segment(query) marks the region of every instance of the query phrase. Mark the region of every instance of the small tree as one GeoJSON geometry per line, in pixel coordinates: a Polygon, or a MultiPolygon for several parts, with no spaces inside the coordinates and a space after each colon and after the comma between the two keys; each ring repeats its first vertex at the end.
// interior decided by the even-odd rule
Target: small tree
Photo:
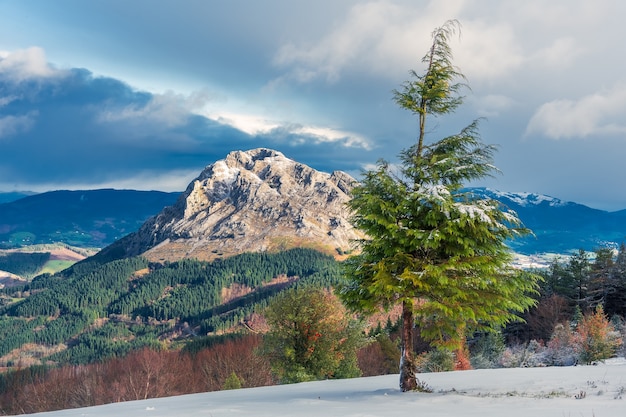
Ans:
{"type": "Polygon", "coordinates": [[[241,380],[234,371],[225,379],[223,386],[224,391],[225,390],[240,389],[242,388],[242,382],[241,380]]]}
{"type": "Polygon", "coordinates": [[[349,205],[353,212],[353,225],[369,237],[360,242],[360,252],[346,261],[346,283],[341,291],[342,298],[351,309],[363,312],[372,312],[381,305],[387,307],[399,303],[402,307],[402,342],[400,372],[400,388],[405,391],[418,389],[412,344],[415,319],[419,319],[422,336],[438,347],[458,349],[467,331],[490,329],[518,319],[517,315],[535,302],[528,294],[537,289],[537,278],[510,267],[512,256],[504,241],[527,232],[521,225],[515,213],[504,210],[496,200],[480,198],[463,190],[465,183],[491,175],[495,170],[492,162],[493,146],[483,145],[478,134],[478,121],[474,121],[459,133],[429,144],[425,141],[427,116],[448,114],[463,102],[457,91],[464,85],[455,81],[464,77],[451,63],[452,56],[448,41],[459,29],[458,21],[450,21],[433,32],[433,44],[423,59],[427,67],[424,76],[411,71],[412,80],[405,82],[394,97],[398,105],[419,117],[417,144],[401,153],[401,166],[397,169],[381,160],[376,169],[365,172],[363,181],[353,189],[349,205]]]}
{"type": "Polygon", "coordinates": [[[357,349],[364,344],[365,337],[361,326],[355,321],[349,318],[344,306],[330,291],[318,288],[306,287],[286,290],[277,296],[270,304],[265,313],[270,329],[264,340],[264,351],[269,357],[274,371],[282,383],[288,383],[331,378],[344,378],[360,376],[360,371],[357,362],[357,349]]]}
{"type": "Polygon", "coordinates": [[[609,358],[614,356],[621,345],[622,341],[619,334],[605,315],[602,305],[598,305],[593,314],[585,314],[575,330],[579,337],[580,349],[580,358],[583,362],[588,363],[609,358]]]}

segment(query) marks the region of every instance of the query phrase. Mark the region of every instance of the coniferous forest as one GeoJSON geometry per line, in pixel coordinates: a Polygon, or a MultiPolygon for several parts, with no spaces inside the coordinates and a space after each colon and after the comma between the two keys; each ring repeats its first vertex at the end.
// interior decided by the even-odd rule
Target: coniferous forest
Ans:
{"type": "MultiPolygon", "coordinates": [[[[0,365],[6,369],[0,376],[0,412],[7,414],[28,413],[130,400],[213,390],[274,384],[279,382],[267,357],[260,353],[264,330],[256,331],[254,317],[260,317],[278,293],[288,287],[305,288],[310,285],[327,288],[341,284],[341,263],[328,256],[309,249],[294,249],[286,252],[246,254],[209,263],[189,260],[165,264],[152,264],[141,257],[104,262],[89,258],[60,273],[38,276],[25,286],[1,289],[2,305],[0,309],[0,365]]],[[[581,251],[570,257],[555,260],[549,269],[537,271],[543,278],[536,305],[524,315],[525,322],[508,325],[500,333],[467,335],[467,358],[432,348],[417,336],[413,343],[418,359],[418,370],[424,372],[485,367],[550,365],[565,365],[619,353],[623,346],[626,282],[626,245],[616,252],[605,248],[593,253],[581,251]]],[[[363,376],[397,372],[399,357],[399,320],[392,312],[365,328],[368,342],[358,350],[358,366],[363,376]]]]}
{"type": "MultiPolygon", "coordinates": [[[[37,363],[85,364],[124,354],[138,348],[174,344],[190,336],[219,334],[243,324],[244,318],[263,309],[273,294],[290,284],[330,286],[339,279],[339,267],[332,257],[311,250],[296,249],[275,254],[246,254],[210,263],[188,260],[162,265],[149,263],[143,258],[122,259],[101,264],[91,261],[79,263],[58,274],[38,276],[25,286],[2,289],[3,305],[0,310],[0,358],[28,343],[51,347],[62,346],[59,351],[32,362],[37,363]],[[223,293],[232,288],[240,290],[232,296],[225,300],[223,293]]],[[[19,364],[5,361],[4,366],[15,366],[19,364]]]]}

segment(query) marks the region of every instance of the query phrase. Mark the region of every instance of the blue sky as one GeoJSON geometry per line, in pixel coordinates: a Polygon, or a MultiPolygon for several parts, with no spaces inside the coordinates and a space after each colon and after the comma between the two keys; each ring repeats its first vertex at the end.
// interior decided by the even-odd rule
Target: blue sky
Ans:
{"type": "Polygon", "coordinates": [[[461,108],[454,115],[429,121],[430,141],[457,131],[478,117],[486,117],[479,128],[484,142],[500,146],[494,161],[503,174],[479,184],[510,192],[537,192],[607,210],[626,209],[626,55],[624,51],[626,2],[614,0],[440,1],[402,0],[377,1],[207,0],[0,0],[0,191],[101,188],[105,187],[181,191],[203,168],[233,151],[269,146],[291,158],[327,172],[338,169],[356,175],[381,157],[393,162],[401,150],[411,146],[416,136],[416,119],[393,103],[391,91],[407,79],[410,68],[420,72],[432,30],[450,18],[462,23],[462,36],[452,42],[455,61],[471,87],[461,108]]]}

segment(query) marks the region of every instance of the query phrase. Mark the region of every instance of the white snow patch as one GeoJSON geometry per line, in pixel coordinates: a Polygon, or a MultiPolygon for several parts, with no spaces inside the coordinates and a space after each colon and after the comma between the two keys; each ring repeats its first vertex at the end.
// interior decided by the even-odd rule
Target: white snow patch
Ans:
{"type": "Polygon", "coordinates": [[[399,377],[395,375],[316,382],[195,394],[176,397],[146,400],[37,414],[42,417],[76,417],[80,416],[101,417],[130,417],[146,415],[153,417],[178,417],[207,416],[218,417],[239,416],[271,417],[280,416],[302,417],[317,416],[421,416],[438,417],[448,416],[479,417],[538,417],[573,416],[624,417],[626,409],[626,361],[621,357],[595,366],[497,369],[418,374],[418,378],[432,388],[433,393],[401,393],[398,387],[399,377]]]}
{"type": "Polygon", "coordinates": [[[239,168],[230,167],[222,160],[221,160],[214,163],[213,168],[213,177],[225,183],[232,184],[236,179],[240,171],[239,168]]]}
{"type": "Polygon", "coordinates": [[[505,198],[521,206],[526,207],[532,205],[539,205],[546,202],[551,206],[556,207],[567,205],[567,203],[557,198],[545,195],[525,192],[504,192],[486,188],[486,191],[495,196],[501,198],[505,198]]]}
{"type": "Polygon", "coordinates": [[[479,218],[481,222],[489,224],[493,224],[493,221],[483,206],[477,203],[473,204],[465,204],[459,203],[455,204],[455,206],[461,215],[466,215],[473,219],[479,218]]]}

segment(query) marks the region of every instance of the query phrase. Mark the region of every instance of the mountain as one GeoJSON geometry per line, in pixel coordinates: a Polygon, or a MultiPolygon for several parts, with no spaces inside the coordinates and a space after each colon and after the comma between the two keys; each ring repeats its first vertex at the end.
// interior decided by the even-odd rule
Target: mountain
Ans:
{"type": "MultiPolygon", "coordinates": [[[[113,190],[57,191],[27,196],[13,195],[17,200],[0,204],[0,248],[11,248],[37,243],[60,242],[78,247],[103,247],[118,242],[104,252],[111,256],[115,253],[129,256],[144,253],[152,260],[159,261],[191,257],[206,259],[230,256],[245,251],[269,251],[298,246],[314,248],[338,255],[349,251],[351,239],[358,237],[349,224],[344,207],[353,178],[343,172],[323,173],[288,159],[280,153],[266,148],[243,152],[233,152],[224,159],[208,166],[188,187],[184,194],[153,191],[113,190]]],[[[616,247],[626,239],[626,210],[609,212],[539,194],[505,192],[484,188],[471,188],[474,193],[499,200],[503,205],[515,211],[534,235],[508,242],[517,253],[529,255],[541,253],[567,253],[581,249],[591,251],[604,246],[616,247]]]]}
{"type": "Polygon", "coordinates": [[[103,247],[136,230],[150,217],[167,206],[173,204],[180,193],[170,193],[155,191],[142,191],[104,189],[100,190],[70,191],[53,191],[25,197],[8,203],[0,204],[0,247],[8,248],[34,244],[60,242],[81,247],[103,247]]]}
{"type": "Polygon", "coordinates": [[[495,199],[499,201],[506,207],[515,211],[526,227],[532,230],[534,236],[530,236],[510,242],[510,246],[517,252],[524,254],[531,254],[551,252],[564,254],[581,249],[592,251],[601,247],[618,247],[621,243],[626,241],[626,210],[611,212],[595,209],[577,203],[563,201],[557,198],[533,193],[515,193],[498,191],[487,188],[470,188],[472,192],[478,195],[495,199]]]}
{"type": "Polygon", "coordinates": [[[338,256],[349,251],[352,240],[360,237],[347,220],[348,213],[346,206],[349,191],[355,180],[344,172],[323,173],[285,157],[281,152],[260,148],[247,151],[235,151],[206,168],[187,188],[174,205],[165,209],[149,220],[136,232],[132,233],[104,250],[102,256],[134,256],[142,254],[152,261],[172,261],[184,258],[207,260],[248,252],[278,251],[296,247],[307,247],[338,256]]]}
{"type": "Polygon", "coordinates": [[[7,203],[29,196],[36,194],[37,193],[31,192],[0,192],[0,204],[7,203]]]}

